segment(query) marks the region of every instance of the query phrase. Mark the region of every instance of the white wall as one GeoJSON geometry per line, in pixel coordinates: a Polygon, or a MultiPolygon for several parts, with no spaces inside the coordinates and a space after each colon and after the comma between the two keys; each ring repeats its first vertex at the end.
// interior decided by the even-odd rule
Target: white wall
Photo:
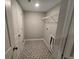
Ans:
{"type": "MultiPolygon", "coordinates": [[[[55,36],[56,35],[57,23],[45,23],[44,32],[44,38],[46,41],[48,45],[49,47],[50,45],[50,37],[54,35],[55,36]],[[48,31],[47,29],[48,27],[48,31]]],[[[46,16],[53,16],[54,19],[58,20],[59,13],[60,9],[60,5],[57,6],[49,10],[46,14],[46,16]]]]}
{"type": "Polygon", "coordinates": [[[50,46],[50,37],[54,35],[55,37],[57,26],[57,24],[55,23],[47,23],[46,25],[45,23],[44,34],[44,38],[47,42],[50,46]],[[48,27],[48,31],[47,29],[48,27]]]}
{"type": "Polygon", "coordinates": [[[58,5],[48,11],[46,14],[48,16],[52,16],[57,17],[59,15],[60,5],[58,5]]]}
{"type": "Polygon", "coordinates": [[[13,19],[14,29],[15,41],[15,46],[19,48],[17,49],[19,50],[15,51],[14,56],[15,54],[15,57],[19,56],[20,52],[21,53],[23,46],[23,13],[21,8],[17,2],[15,1],[17,0],[14,0],[12,3],[12,13],[13,19]],[[20,33],[20,37],[18,36],[20,33]],[[17,55],[16,56],[16,54],[17,54],[17,55]]]}
{"type": "Polygon", "coordinates": [[[40,19],[46,15],[44,13],[36,12],[26,12],[28,11],[24,12],[24,35],[25,39],[38,38],[43,38],[43,32],[44,24],[42,20],[40,19]]]}

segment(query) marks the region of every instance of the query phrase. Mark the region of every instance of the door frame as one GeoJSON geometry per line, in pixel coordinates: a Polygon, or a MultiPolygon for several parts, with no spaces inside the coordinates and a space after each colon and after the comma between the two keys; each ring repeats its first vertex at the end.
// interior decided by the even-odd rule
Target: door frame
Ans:
{"type": "Polygon", "coordinates": [[[58,46],[58,51],[57,49],[58,53],[56,59],[61,59],[63,55],[63,51],[65,43],[69,30],[70,23],[71,21],[72,15],[74,11],[74,0],[62,0],[61,2],[61,6],[59,15],[57,27],[56,38],[55,44],[58,46]]]}
{"type": "MultiPolygon", "coordinates": [[[[6,37],[5,39],[5,43],[6,43],[6,39],[9,41],[8,42],[7,44],[9,44],[9,46],[6,51],[6,45],[5,46],[5,59],[9,59],[13,58],[13,52],[10,39],[9,34],[7,20],[6,22],[7,19],[5,15],[5,36],[9,37],[7,39],[6,37]]],[[[6,14],[6,13],[5,12],[5,14],[6,14]]]]}
{"type": "Polygon", "coordinates": [[[70,23],[69,30],[68,30],[69,31],[67,36],[67,38],[66,37],[65,44],[64,45],[63,53],[62,54],[64,55],[62,57],[64,59],[64,58],[70,58],[71,59],[71,58],[74,59],[74,29],[73,29],[75,27],[73,26],[74,25],[74,13],[72,14],[71,23],[70,23]],[[71,32],[73,30],[73,32],[71,32]],[[72,40],[71,42],[70,40],[72,40]],[[72,30],[71,30],[72,27],[72,30]],[[73,35],[73,37],[72,36],[73,35]],[[71,39],[71,38],[73,38],[71,39]],[[73,55],[72,55],[73,54],[73,55]]]}
{"type": "MultiPolygon", "coordinates": [[[[11,49],[12,57],[12,59],[13,59],[13,49],[15,45],[15,41],[14,32],[13,20],[12,15],[12,0],[6,0],[5,3],[5,12],[6,20],[5,21],[7,25],[9,35],[9,39],[11,47],[9,50],[11,49]]],[[[9,52],[5,53],[7,54],[9,52]]],[[[10,54],[8,54],[8,55],[9,55],[10,54]]]]}

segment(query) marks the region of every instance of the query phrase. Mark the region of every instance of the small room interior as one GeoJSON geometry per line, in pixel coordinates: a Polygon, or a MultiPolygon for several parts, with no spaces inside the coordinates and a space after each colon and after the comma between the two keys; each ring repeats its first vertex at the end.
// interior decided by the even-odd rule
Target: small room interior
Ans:
{"type": "MultiPolygon", "coordinates": [[[[60,6],[61,0],[49,0],[51,1],[47,0],[42,0],[44,1],[40,0],[16,0],[13,4],[13,11],[14,17],[12,18],[16,18],[14,20],[15,34],[15,36],[17,32],[18,33],[17,31],[20,29],[21,32],[22,30],[22,33],[18,32],[20,33],[17,35],[21,35],[21,37],[23,32],[23,39],[21,39],[24,43],[28,41],[29,42],[30,40],[30,42],[34,41],[34,42],[36,41],[41,43],[38,44],[42,44],[40,41],[42,41],[40,40],[44,41],[47,47],[51,53],[53,53],[52,50],[52,44],[54,43],[55,39],[56,32],[58,19],[60,8],[60,6]],[[36,4],[38,5],[39,3],[39,6],[34,5],[36,4]],[[18,24],[19,26],[20,28],[18,28],[18,24]]],[[[37,58],[41,58],[42,57],[38,57],[40,56],[38,55],[33,57],[37,58]]],[[[16,42],[16,45],[18,45],[18,39],[16,42]]],[[[36,45],[36,49],[37,48],[36,44],[37,45],[36,43],[35,47],[36,45]]],[[[29,46],[31,45],[26,44],[29,46]]],[[[27,46],[26,48],[28,48],[27,46]]],[[[31,49],[33,49],[32,47],[31,49]]],[[[32,51],[31,53],[33,53],[32,51]]],[[[17,40],[17,37],[16,38],[17,40]]]]}
{"type": "MultiPolygon", "coordinates": [[[[17,48],[17,50],[15,50],[13,58],[16,59],[56,59],[58,47],[59,46],[55,45],[56,37],[57,28],[59,13],[60,13],[61,1],[62,0],[12,0],[12,7],[11,5],[12,9],[13,24],[14,30],[14,39],[15,45],[17,48]]],[[[8,44],[7,46],[8,40],[6,40],[6,51],[8,46],[8,44]]]]}

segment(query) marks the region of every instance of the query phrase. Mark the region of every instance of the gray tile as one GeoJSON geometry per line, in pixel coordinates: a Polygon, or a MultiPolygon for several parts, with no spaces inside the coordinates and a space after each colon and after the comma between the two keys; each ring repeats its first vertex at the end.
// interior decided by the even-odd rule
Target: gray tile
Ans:
{"type": "Polygon", "coordinates": [[[46,46],[42,40],[36,40],[34,41],[27,41],[25,42],[23,50],[21,54],[20,55],[19,59],[53,59],[53,58],[46,46]]]}

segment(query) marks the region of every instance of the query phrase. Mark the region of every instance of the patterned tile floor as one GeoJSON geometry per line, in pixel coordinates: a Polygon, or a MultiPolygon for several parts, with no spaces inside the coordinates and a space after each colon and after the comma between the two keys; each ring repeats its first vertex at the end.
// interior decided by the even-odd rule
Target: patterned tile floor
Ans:
{"type": "Polygon", "coordinates": [[[52,56],[52,55],[42,40],[36,40],[32,41],[25,41],[24,47],[22,53],[20,55],[19,59],[54,59],[52,56]]]}

